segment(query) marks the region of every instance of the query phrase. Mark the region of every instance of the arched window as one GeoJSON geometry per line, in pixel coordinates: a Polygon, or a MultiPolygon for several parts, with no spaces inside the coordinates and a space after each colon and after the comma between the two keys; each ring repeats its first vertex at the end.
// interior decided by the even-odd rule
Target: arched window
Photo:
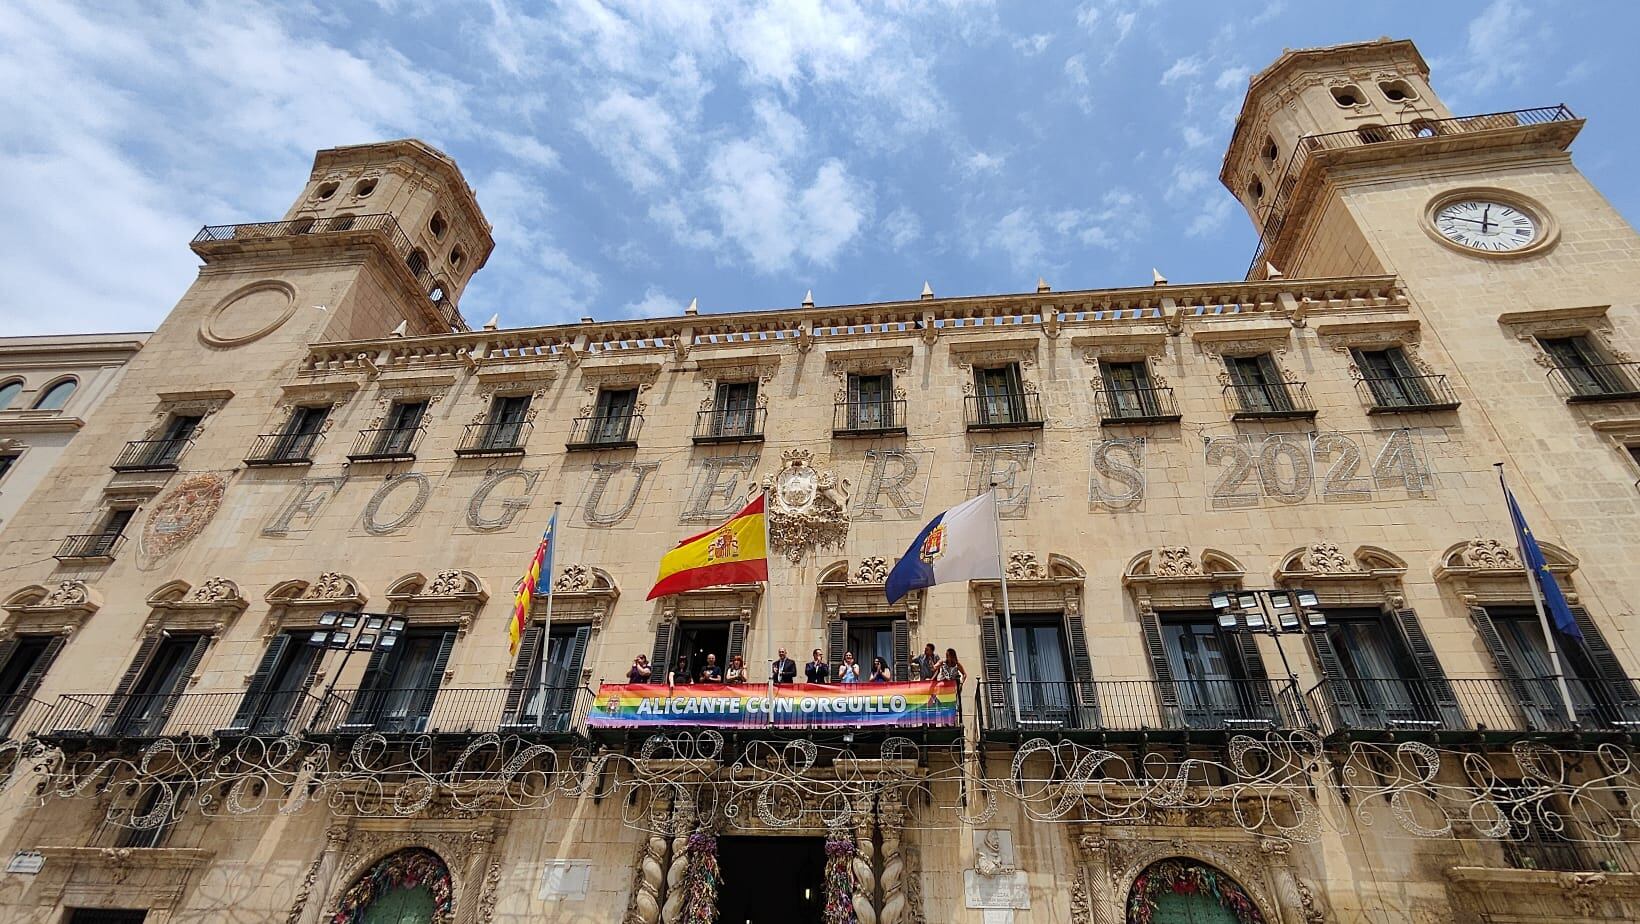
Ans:
{"type": "Polygon", "coordinates": [[[1419,98],[1416,90],[1405,80],[1380,82],[1379,87],[1386,99],[1392,102],[1401,102],[1415,100],[1419,98]]]}
{"type": "Polygon", "coordinates": [[[348,213],[341,213],[330,219],[329,224],[329,230],[338,232],[353,229],[355,215],[348,213]]]}
{"type": "Polygon", "coordinates": [[[1185,857],[1173,857],[1153,863],[1135,878],[1127,899],[1126,921],[1130,924],[1163,924],[1167,922],[1191,922],[1195,924],[1265,924],[1266,919],[1244,889],[1230,877],[1213,866],[1185,857]]]}
{"type": "Polygon", "coordinates": [[[23,380],[12,380],[0,385],[0,410],[4,410],[11,405],[23,388],[23,380]]]}
{"type": "Polygon", "coordinates": [[[429,228],[435,239],[442,240],[447,229],[447,225],[441,213],[435,212],[429,223],[429,228]]]}
{"type": "Polygon", "coordinates": [[[332,924],[369,924],[383,922],[426,924],[447,919],[453,905],[451,878],[446,863],[435,854],[423,848],[410,848],[387,856],[358,878],[341,898],[332,924]]]}
{"type": "Polygon", "coordinates": [[[1251,179],[1248,189],[1249,194],[1255,202],[1260,201],[1264,198],[1265,188],[1261,180],[1256,176],[1251,179]]]}
{"type": "Polygon", "coordinates": [[[60,381],[47,388],[35,402],[33,408],[39,410],[59,410],[63,408],[77,387],[77,380],[69,378],[60,381]]]}
{"type": "Polygon", "coordinates": [[[1349,108],[1361,105],[1364,101],[1364,97],[1359,88],[1352,85],[1337,86],[1330,89],[1337,106],[1349,108]]]}

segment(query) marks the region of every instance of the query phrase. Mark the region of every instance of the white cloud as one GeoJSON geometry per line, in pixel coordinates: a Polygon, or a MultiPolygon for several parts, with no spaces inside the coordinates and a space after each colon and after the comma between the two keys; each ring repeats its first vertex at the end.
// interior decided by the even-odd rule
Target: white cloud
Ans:
{"type": "Polygon", "coordinates": [[[602,150],[614,169],[637,189],[647,189],[657,186],[676,172],[681,164],[677,141],[678,127],[670,112],[655,98],[636,96],[625,90],[614,90],[592,105],[576,126],[587,139],[602,150]]]}
{"type": "Polygon", "coordinates": [[[1173,63],[1161,77],[1161,84],[1168,85],[1181,80],[1195,76],[1201,73],[1203,66],[1199,60],[1192,58],[1180,58],[1173,63]]]}
{"type": "Polygon", "coordinates": [[[1181,133],[1188,147],[1193,148],[1201,147],[1211,140],[1211,136],[1192,124],[1185,124],[1181,129],[1181,133]]]}
{"type": "Polygon", "coordinates": [[[1251,73],[1251,69],[1243,66],[1230,66],[1220,71],[1214,82],[1214,86],[1219,90],[1234,91],[1246,91],[1251,73]]]}
{"type": "Polygon", "coordinates": [[[1468,24],[1465,52],[1466,65],[1459,72],[1468,79],[1471,91],[1484,91],[1495,86],[1518,84],[1524,72],[1518,62],[1534,59],[1533,48],[1543,37],[1539,28],[1532,24],[1532,15],[1527,8],[1512,0],[1496,0],[1468,24]]]}
{"type": "Polygon", "coordinates": [[[963,160],[961,166],[963,173],[970,177],[976,176],[983,173],[994,173],[1000,170],[1006,161],[1005,155],[995,155],[982,151],[977,151],[963,160]]]}
{"type": "Polygon", "coordinates": [[[1039,33],[1026,36],[1022,36],[1013,40],[1012,45],[1016,51],[1026,56],[1035,56],[1041,54],[1051,43],[1054,37],[1051,33],[1039,33]]]}
{"type": "Polygon", "coordinates": [[[1206,187],[1212,182],[1212,174],[1202,168],[1181,163],[1176,166],[1171,176],[1164,195],[1170,201],[1188,197],[1206,187]]]}
{"type": "Polygon", "coordinates": [[[1225,193],[1206,196],[1191,219],[1186,225],[1185,234],[1191,237],[1201,237],[1208,236],[1220,230],[1232,212],[1235,200],[1225,193]]]}
{"type": "Polygon", "coordinates": [[[907,207],[901,206],[889,214],[882,223],[889,244],[895,251],[901,251],[921,237],[922,225],[920,218],[907,207]]]}
{"type": "Polygon", "coordinates": [[[998,220],[986,236],[987,240],[1007,256],[1015,271],[1033,272],[1042,271],[1043,244],[1040,232],[1034,223],[1032,211],[1020,206],[998,220]]]}
{"type": "Polygon", "coordinates": [[[754,267],[766,273],[788,269],[798,257],[812,263],[829,264],[841,249],[855,237],[868,216],[871,208],[869,188],[853,179],[838,159],[824,160],[807,186],[799,189],[783,163],[765,147],[745,138],[722,146],[708,164],[709,180],[702,197],[714,213],[725,240],[739,247],[754,267]]]}
{"type": "Polygon", "coordinates": [[[578,263],[550,234],[552,208],[544,190],[526,175],[501,169],[480,178],[474,185],[493,227],[497,244],[484,273],[476,275],[463,302],[482,292],[475,304],[505,304],[525,309],[533,316],[559,320],[578,317],[602,288],[598,275],[578,263]]]}
{"type": "Polygon", "coordinates": [[[620,318],[645,318],[662,317],[682,314],[687,304],[687,300],[681,300],[665,293],[658,285],[648,285],[641,299],[627,304],[620,309],[620,318]]]}

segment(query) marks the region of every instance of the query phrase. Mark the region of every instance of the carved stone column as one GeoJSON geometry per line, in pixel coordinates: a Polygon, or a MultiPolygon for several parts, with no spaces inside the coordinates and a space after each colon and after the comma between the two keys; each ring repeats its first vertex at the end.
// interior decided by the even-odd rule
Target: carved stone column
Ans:
{"type": "Polygon", "coordinates": [[[328,901],[332,883],[338,872],[342,852],[349,839],[349,830],[346,824],[336,824],[326,829],[324,850],[305,876],[303,888],[299,891],[287,920],[288,924],[318,924],[328,901]]]}
{"type": "Polygon", "coordinates": [[[905,816],[904,805],[897,794],[884,796],[878,806],[878,825],[882,841],[882,869],[881,884],[883,901],[878,924],[898,924],[906,918],[907,902],[904,859],[902,855],[901,837],[905,816]]]}
{"type": "MultiPolygon", "coordinates": [[[[1079,869],[1080,898],[1085,907],[1079,910],[1082,915],[1078,920],[1092,924],[1115,924],[1123,919],[1122,906],[1123,898],[1113,894],[1110,861],[1105,838],[1099,833],[1081,833],[1077,838],[1079,869]]],[[[1073,918],[1078,914],[1077,903],[1078,893],[1073,889],[1073,918]]]]}
{"type": "Polygon", "coordinates": [[[872,900],[876,890],[876,880],[874,867],[875,851],[874,840],[875,816],[872,810],[872,797],[865,796],[857,800],[853,817],[856,853],[850,865],[855,877],[855,890],[853,900],[858,924],[877,924],[877,914],[872,900]]]}
{"type": "Polygon", "coordinates": [[[1284,921],[1308,924],[1319,924],[1326,919],[1314,898],[1299,880],[1293,867],[1289,842],[1283,839],[1265,838],[1258,842],[1278,905],[1277,913],[1284,921]]]}
{"type": "Polygon", "coordinates": [[[659,799],[650,812],[648,837],[640,854],[634,893],[624,924],[657,924],[661,914],[661,891],[665,882],[666,873],[664,864],[668,845],[665,835],[671,809],[670,801],[659,799]]]}
{"type": "Polygon", "coordinates": [[[687,897],[684,886],[689,858],[688,840],[694,826],[696,814],[693,790],[680,786],[676,791],[673,818],[672,860],[666,876],[666,892],[661,917],[664,924],[676,924],[681,918],[687,897]]]}
{"type": "Polygon", "coordinates": [[[456,924],[478,924],[486,898],[484,885],[488,879],[489,860],[496,837],[495,830],[473,830],[467,834],[468,847],[463,880],[466,884],[465,895],[457,896],[454,918],[456,924]]]}

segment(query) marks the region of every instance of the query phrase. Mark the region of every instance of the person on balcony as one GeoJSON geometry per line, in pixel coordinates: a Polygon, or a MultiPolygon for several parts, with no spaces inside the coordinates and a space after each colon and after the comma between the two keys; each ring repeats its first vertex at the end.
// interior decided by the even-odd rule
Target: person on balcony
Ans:
{"type": "Polygon", "coordinates": [[[628,673],[628,684],[640,684],[647,683],[652,679],[653,671],[646,655],[639,654],[635,659],[628,673]]]}
{"type": "Polygon", "coordinates": [[[668,675],[667,682],[669,686],[694,684],[694,680],[689,668],[687,655],[682,655],[678,659],[674,668],[668,675]]]}
{"type": "Polygon", "coordinates": [[[944,681],[956,681],[960,686],[967,676],[954,648],[947,648],[945,658],[934,673],[933,679],[944,681]]]}
{"type": "Polygon", "coordinates": [[[869,682],[874,683],[887,683],[893,681],[892,671],[882,657],[878,656],[873,658],[869,682]]]}
{"type": "Polygon", "coordinates": [[[843,663],[838,666],[837,673],[837,682],[846,684],[860,682],[860,666],[855,660],[853,652],[845,652],[843,663]]]}
{"type": "Polygon", "coordinates": [[[925,680],[933,680],[941,662],[940,658],[933,643],[926,643],[923,653],[913,660],[912,667],[914,674],[912,679],[925,680]]]}
{"type": "Polygon", "coordinates": [[[700,683],[723,683],[723,669],[718,665],[716,655],[708,653],[705,664],[701,669],[698,679],[700,683]]]}
{"type": "Polygon", "coordinates": [[[747,684],[749,680],[743,657],[738,654],[732,657],[729,665],[724,675],[723,682],[730,684],[747,684]]]}
{"type": "Polygon", "coordinates": [[[778,657],[773,664],[771,672],[777,684],[790,684],[794,682],[797,668],[795,662],[788,657],[786,649],[780,648],[778,657]]]}
{"type": "Polygon", "coordinates": [[[808,683],[823,684],[828,682],[830,675],[830,667],[824,658],[821,649],[815,648],[812,653],[811,661],[805,665],[805,675],[808,683]]]}

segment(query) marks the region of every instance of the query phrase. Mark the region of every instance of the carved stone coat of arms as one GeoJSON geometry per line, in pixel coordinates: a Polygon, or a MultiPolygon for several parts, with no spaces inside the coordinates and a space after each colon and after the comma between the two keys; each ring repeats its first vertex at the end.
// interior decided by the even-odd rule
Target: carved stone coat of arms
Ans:
{"type": "Polygon", "coordinates": [[[782,452],[782,468],[776,473],[764,477],[763,485],[767,493],[770,541],[774,551],[783,554],[794,563],[800,560],[805,551],[812,548],[842,548],[848,529],[848,482],[829,470],[815,469],[810,450],[794,449],[782,452]]]}

